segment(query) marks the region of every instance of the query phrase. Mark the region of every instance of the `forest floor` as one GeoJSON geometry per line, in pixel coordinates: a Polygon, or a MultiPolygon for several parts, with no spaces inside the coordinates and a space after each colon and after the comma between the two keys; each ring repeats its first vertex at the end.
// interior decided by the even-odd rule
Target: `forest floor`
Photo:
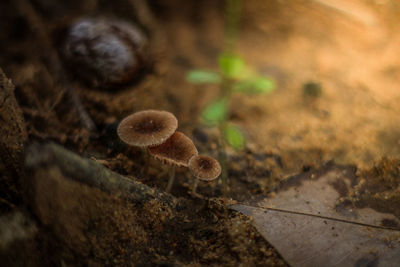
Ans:
{"type": "MultiPolygon", "coordinates": [[[[243,128],[248,142],[243,151],[228,150],[229,191],[224,197],[220,181],[199,184],[198,191],[210,200],[193,199],[190,194],[191,176],[187,170],[179,169],[171,194],[185,203],[177,215],[163,206],[134,206],[99,190],[65,180],[57,170],[51,170],[54,180],[50,185],[40,184],[45,191],[54,186],[57,190],[50,196],[34,197],[33,212],[39,223],[39,236],[27,253],[42,252],[33,257],[31,263],[44,258],[46,253],[53,254],[45,262],[62,266],[78,264],[133,265],[169,264],[186,265],[218,264],[233,265],[237,262],[283,266],[285,262],[251,225],[251,219],[226,208],[227,198],[242,202],[269,194],[283,181],[292,175],[315,169],[332,160],[339,164],[354,165],[360,170],[358,175],[379,181],[387,172],[395,176],[400,166],[397,160],[384,161],[374,167],[383,157],[398,157],[400,150],[400,92],[397,85],[400,73],[399,20],[400,5],[392,1],[332,1],[326,0],[304,1],[244,1],[238,52],[253,68],[277,81],[277,88],[272,94],[257,96],[234,95],[229,120],[243,128]],[[307,95],[304,88],[311,83],[319,85],[322,93],[318,96],[307,95]]],[[[43,48],[50,44],[57,51],[58,37],[68,23],[85,14],[102,15],[130,19],[135,9],[124,8],[124,0],[104,5],[94,1],[74,1],[56,6],[37,1],[35,15],[21,0],[13,4],[6,1],[0,5],[0,23],[8,26],[0,35],[0,66],[16,86],[15,94],[23,115],[29,143],[53,141],[86,158],[92,158],[111,170],[163,191],[168,181],[167,168],[155,160],[146,158],[140,149],[126,146],[119,141],[115,131],[119,121],[133,112],[145,109],[163,109],[174,113],[179,121],[179,130],[192,138],[201,153],[217,156],[217,131],[202,125],[198,114],[204,106],[218,95],[218,85],[190,85],[184,78],[190,69],[217,69],[217,58],[223,47],[223,4],[216,1],[149,1],[155,24],[138,15],[136,20],[150,31],[156,25],[156,33],[150,40],[151,51],[149,68],[138,81],[122,88],[97,90],[72,80],[76,92],[97,127],[95,136],[82,126],[75,110],[62,87],[57,85],[48,50],[43,48]],[[49,40],[43,39],[43,33],[49,33],[49,40]]],[[[393,179],[393,186],[385,188],[386,192],[394,192],[399,182],[393,179]]],[[[394,201],[400,199],[398,191],[394,201]]]]}

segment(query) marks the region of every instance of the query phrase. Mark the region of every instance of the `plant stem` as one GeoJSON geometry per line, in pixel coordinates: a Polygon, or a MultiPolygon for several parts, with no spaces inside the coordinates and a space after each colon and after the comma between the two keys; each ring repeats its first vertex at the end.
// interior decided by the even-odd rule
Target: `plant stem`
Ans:
{"type": "MultiPolygon", "coordinates": [[[[236,49],[237,39],[239,28],[241,8],[241,0],[226,0],[225,19],[225,34],[224,53],[228,53],[233,54],[236,49]]],[[[221,173],[222,187],[223,194],[225,194],[229,191],[227,162],[226,145],[225,137],[224,136],[227,125],[227,114],[218,126],[219,130],[218,155],[218,159],[221,165],[222,169],[221,173]]],[[[228,100],[228,106],[227,110],[229,111],[229,103],[231,96],[232,92],[232,88],[234,81],[225,75],[223,74],[220,93],[222,98],[228,100]]]]}
{"type": "MultiPolygon", "coordinates": [[[[224,195],[229,191],[227,162],[226,145],[225,137],[224,136],[227,125],[228,115],[230,114],[226,114],[222,121],[218,125],[219,134],[218,147],[218,159],[221,165],[222,170],[221,171],[222,189],[224,195]]],[[[222,98],[228,100],[228,106],[227,110],[229,111],[229,102],[231,97],[232,91],[232,87],[233,81],[224,75],[223,80],[221,84],[221,92],[222,98]]]]}
{"type": "Polygon", "coordinates": [[[224,123],[219,125],[219,131],[220,133],[218,145],[218,159],[221,165],[221,170],[222,190],[224,194],[228,192],[229,190],[228,177],[227,160],[226,145],[224,137],[224,133],[226,125],[226,123],[224,123]]]}
{"type": "Polygon", "coordinates": [[[235,51],[236,47],[238,33],[240,20],[241,6],[241,0],[226,0],[225,19],[225,45],[224,52],[228,53],[232,53],[235,51]]]}

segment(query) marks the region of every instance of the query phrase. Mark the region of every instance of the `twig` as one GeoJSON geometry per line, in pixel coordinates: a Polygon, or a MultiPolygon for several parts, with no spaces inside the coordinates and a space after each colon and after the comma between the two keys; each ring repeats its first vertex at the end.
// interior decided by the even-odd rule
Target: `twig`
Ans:
{"type": "Polygon", "coordinates": [[[310,213],[306,213],[289,210],[275,208],[269,207],[265,207],[261,205],[256,205],[254,206],[246,204],[242,202],[238,202],[230,206],[231,209],[238,210],[234,207],[238,205],[239,205],[266,210],[269,211],[273,211],[288,214],[294,214],[312,217],[340,222],[345,223],[362,226],[379,229],[389,230],[396,231],[400,231],[400,228],[396,227],[388,226],[384,226],[376,225],[365,223],[354,221],[338,218],[320,215],[310,213]]]}
{"type": "Polygon", "coordinates": [[[117,194],[130,201],[135,202],[143,202],[150,199],[155,199],[171,207],[175,207],[176,203],[175,198],[156,189],[151,188],[141,183],[125,177],[105,168],[94,160],[82,158],[58,145],[54,144],[47,144],[43,145],[35,144],[29,147],[25,163],[28,169],[33,171],[45,168],[58,167],[65,176],[76,181],[98,188],[105,192],[117,194]]]}

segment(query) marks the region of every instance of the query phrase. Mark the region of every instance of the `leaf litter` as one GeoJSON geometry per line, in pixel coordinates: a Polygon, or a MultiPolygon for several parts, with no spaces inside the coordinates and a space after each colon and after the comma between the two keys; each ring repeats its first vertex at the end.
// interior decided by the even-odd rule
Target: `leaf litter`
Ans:
{"type": "Polygon", "coordinates": [[[380,163],[369,171],[362,172],[357,176],[355,167],[337,165],[331,162],[318,169],[297,175],[288,179],[283,183],[270,195],[246,204],[235,204],[232,208],[254,218],[254,225],[265,239],[273,245],[288,263],[293,266],[400,266],[400,207],[395,205],[397,199],[391,204],[386,196],[399,188],[399,181],[392,179],[398,172],[399,161],[383,159],[380,163]]]}

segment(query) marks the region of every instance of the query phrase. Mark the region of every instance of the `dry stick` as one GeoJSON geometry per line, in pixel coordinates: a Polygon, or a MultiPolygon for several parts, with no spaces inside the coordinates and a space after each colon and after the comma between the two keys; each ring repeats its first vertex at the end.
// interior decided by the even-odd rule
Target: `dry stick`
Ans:
{"type": "Polygon", "coordinates": [[[57,167],[67,177],[73,180],[95,187],[112,194],[117,194],[130,201],[135,202],[143,202],[152,199],[154,199],[171,207],[175,207],[176,203],[176,199],[170,195],[163,193],[156,189],[153,189],[141,183],[128,178],[109,170],[93,160],[82,158],[58,145],[52,143],[43,145],[35,144],[29,147],[25,163],[29,170],[33,171],[48,168],[57,167]]]}
{"type": "Polygon", "coordinates": [[[29,23],[34,30],[38,37],[41,42],[42,48],[49,56],[47,59],[48,63],[48,67],[53,76],[58,78],[62,86],[66,88],[70,97],[72,103],[76,109],[78,113],[80,119],[83,126],[90,131],[96,131],[96,126],[92,119],[83,106],[76,93],[72,88],[65,74],[64,69],[59,58],[57,53],[54,48],[50,40],[48,31],[46,25],[37,14],[35,10],[30,1],[26,0],[17,0],[16,5],[19,10],[29,22],[29,23]]]}

